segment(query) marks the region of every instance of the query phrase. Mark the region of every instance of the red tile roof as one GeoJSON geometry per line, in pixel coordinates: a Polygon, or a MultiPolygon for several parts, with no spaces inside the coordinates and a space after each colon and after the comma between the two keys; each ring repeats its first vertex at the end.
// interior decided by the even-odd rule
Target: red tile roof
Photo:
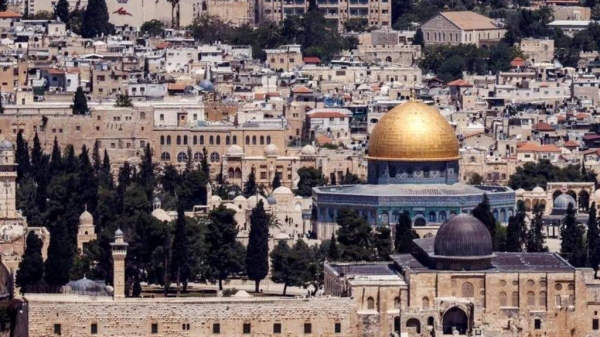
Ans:
{"type": "Polygon", "coordinates": [[[267,95],[270,97],[280,97],[280,93],[278,92],[271,92],[267,93],[255,93],[254,96],[256,100],[261,100],[265,99],[266,94],[267,95]]]}
{"type": "Polygon", "coordinates": [[[517,57],[511,61],[511,67],[524,67],[526,64],[525,60],[519,57],[517,57]]]}
{"type": "Polygon", "coordinates": [[[555,129],[549,124],[544,122],[540,122],[538,123],[533,125],[533,130],[542,131],[555,131],[555,129]]]}
{"type": "Polygon", "coordinates": [[[585,119],[589,117],[591,115],[584,113],[580,113],[575,116],[578,120],[580,120],[585,119]]]}
{"type": "Polygon", "coordinates": [[[169,47],[169,43],[167,42],[161,42],[156,45],[157,50],[158,49],[165,49],[169,47]]]}
{"type": "Polygon", "coordinates": [[[309,118],[345,118],[350,116],[348,116],[339,112],[317,112],[306,116],[309,118]]]}
{"type": "Polygon", "coordinates": [[[600,139],[600,135],[597,135],[594,134],[590,135],[585,135],[583,136],[583,140],[596,140],[600,139]]]}
{"type": "Polygon", "coordinates": [[[449,86],[467,87],[472,87],[474,86],[470,83],[461,79],[457,79],[457,80],[452,81],[447,84],[449,86]]]}
{"type": "Polygon", "coordinates": [[[19,13],[8,11],[2,11],[4,12],[0,12],[0,18],[20,18],[23,16],[19,13]]]}
{"type": "Polygon", "coordinates": [[[66,71],[57,69],[49,68],[51,69],[47,69],[47,73],[51,75],[64,75],[66,71]]]}
{"type": "Polygon", "coordinates": [[[187,86],[186,84],[180,83],[172,83],[168,85],[168,90],[177,91],[184,91],[187,86]]]}
{"type": "Polygon", "coordinates": [[[321,63],[321,61],[319,57],[304,57],[303,60],[304,63],[307,64],[317,64],[321,63]]]}
{"type": "Polygon", "coordinates": [[[316,142],[321,145],[326,144],[332,144],[333,142],[333,140],[325,135],[320,134],[316,136],[316,142]]]}
{"type": "Polygon", "coordinates": [[[578,147],[579,145],[578,143],[572,140],[568,140],[570,141],[565,142],[564,146],[567,147],[578,147]]]}
{"type": "Polygon", "coordinates": [[[554,145],[540,145],[533,143],[527,143],[517,148],[517,152],[561,152],[560,148],[554,145]]]}
{"type": "Polygon", "coordinates": [[[295,88],[291,91],[294,93],[301,94],[309,94],[314,92],[308,88],[304,86],[300,86],[295,88]]]}

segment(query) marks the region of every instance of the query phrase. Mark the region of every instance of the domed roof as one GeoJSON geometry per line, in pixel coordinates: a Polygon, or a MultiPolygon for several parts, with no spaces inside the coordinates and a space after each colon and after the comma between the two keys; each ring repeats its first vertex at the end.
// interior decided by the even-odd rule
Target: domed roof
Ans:
{"type": "Polygon", "coordinates": [[[521,196],[525,194],[527,192],[524,189],[520,188],[516,190],[515,193],[516,196],[521,196]]]}
{"type": "Polygon", "coordinates": [[[70,287],[71,291],[80,294],[85,295],[94,294],[104,296],[108,296],[109,294],[107,288],[104,284],[100,284],[101,281],[96,281],[85,278],[82,279],[68,282],[66,287],[70,287]]]}
{"type": "Polygon", "coordinates": [[[256,207],[258,203],[259,200],[262,200],[263,204],[263,207],[268,208],[270,204],[268,203],[267,199],[262,196],[259,195],[258,198],[254,194],[247,199],[248,201],[248,207],[251,209],[256,207]]]}
{"type": "Polygon", "coordinates": [[[273,205],[277,204],[277,203],[276,199],[272,196],[268,196],[266,199],[269,205],[273,205]]]}
{"type": "Polygon", "coordinates": [[[272,194],[275,195],[291,195],[294,193],[289,188],[284,186],[280,186],[274,190],[272,194]]]}
{"type": "Polygon", "coordinates": [[[308,156],[315,155],[317,151],[315,147],[309,144],[310,145],[305,145],[301,150],[301,155],[308,156]]]}
{"type": "Polygon", "coordinates": [[[80,224],[86,224],[84,225],[93,224],[93,215],[86,210],[80,215],[79,220],[80,224]]]}
{"type": "Polygon", "coordinates": [[[235,201],[244,201],[248,200],[242,195],[240,195],[236,197],[232,200],[235,201]]]}
{"type": "Polygon", "coordinates": [[[119,229],[121,228],[117,229],[115,233],[115,237],[123,237],[123,233],[121,229],[119,229]]]}
{"type": "Polygon", "coordinates": [[[242,148],[238,145],[234,145],[236,144],[232,145],[227,149],[227,153],[225,153],[229,156],[240,156],[244,154],[244,152],[242,148]]]}
{"type": "Polygon", "coordinates": [[[492,241],[491,235],[483,223],[472,215],[462,214],[451,217],[445,221],[440,228],[437,233],[434,240],[434,254],[437,256],[450,257],[488,257],[493,254],[492,241]]]}
{"type": "Polygon", "coordinates": [[[11,142],[6,139],[4,139],[0,144],[0,151],[12,151],[14,150],[13,145],[11,142]]]}
{"type": "Polygon", "coordinates": [[[423,103],[411,101],[395,107],[384,115],[379,121],[373,130],[369,142],[367,159],[376,160],[421,161],[446,161],[459,159],[459,144],[453,129],[445,118],[440,114],[438,110],[423,103]]]}
{"type": "Polygon", "coordinates": [[[214,202],[220,202],[223,200],[217,195],[212,195],[211,197],[211,201],[214,202]]]}
{"type": "Polygon", "coordinates": [[[563,193],[556,198],[553,203],[553,209],[556,210],[567,210],[569,204],[572,204],[575,209],[577,206],[577,204],[573,197],[566,193],[563,193]]]}
{"type": "Polygon", "coordinates": [[[545,193],[544,189],[538,186],[537,186],[531,191],[534,193],[539,194],[543,194],[545,193]]]}
{"type": "Polygon", "coordinates": [[[156,208],[158,209],[153,210],[151,214],[153,217],[161,221],[167,221],[167,222],[171,221],[171,218],[166,211],[161,208],[156,208]]]}
{"type": "Polygon", "coordinates": [[[278,147],[274,144],[268,144],[265,148],[265,155],[268,156],[274,156],[278,154],[278,147]]]}
{"type": "Polygon", "coordinates": [[[206,80],[202,80],[199,84],[200,88],[204,91],[210,92],[214,92],[215,91],[215,87],[214,85],[211,81],[204,79],[206,80]]]}

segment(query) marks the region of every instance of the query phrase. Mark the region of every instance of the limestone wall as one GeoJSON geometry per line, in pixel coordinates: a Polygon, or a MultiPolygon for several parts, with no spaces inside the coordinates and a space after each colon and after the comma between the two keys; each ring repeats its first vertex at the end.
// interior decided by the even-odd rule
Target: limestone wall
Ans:
{"type": "Polygon", "coordinates": [[[114,301],[110,298],[97,298],[69,295],[28,295],[29,337],[54,336],[55,324],[59,324],[62,336],[91,336],[91,325],[97,324],[98,333],[94,336],[167,336],[172,337],[213,335],[213,324],[219,324],[220,336],[235,336],[243,334],[243,324],[250,324],[251,336],[261,336],[272,335],[275,322],[281,324],[281,334],[285,336],[356,336],[356,315],[352,298],[317,298],[311,299],[265,298],[162,299],[126,299],[114,301]],[[310,324],[311,333],[304,334],[306,324],[310,324]],[[336,323],[340,324],[340,333],[335,333],[336,323]],[[157,333],[152,333],[152,324],[156,324],[157,333]]]}

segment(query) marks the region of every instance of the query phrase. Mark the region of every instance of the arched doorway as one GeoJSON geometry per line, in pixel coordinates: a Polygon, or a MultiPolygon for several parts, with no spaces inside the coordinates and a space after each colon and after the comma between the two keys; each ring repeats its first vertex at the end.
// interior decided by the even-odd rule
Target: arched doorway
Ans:
{"type": "Polygon", "coordinates": [[[585,211],[586,213],[589,209],[589,203],[590,197],[589,193],[585,190],[581,190],[579,193],[578,204],[579,202],[579,209],[581,209],[585,211]]]}
{"type": "Polygon", "coordinates": [[[467,335],[469,328],[468,319],[466,313],[462,310],[456,307],[450,309],[444,314],[443,319],[443,334],[453,334],[453,331],[457,331],[461,335],[467,335]]]}
{"type": "Polygon", "coordinates": [[[426,222],[424,218],[420,217],[419,217],[414,220],[414,226],[425,226],[426,224],[426,222]]]}
{"type": "Polygon", "coordinates": [[[406,324],[407,329],[414,329],[414,331],[418,334],[422,333],[421,332],[421,327],[420,322],[419,320],[415,318],[412,318],[408,320],[406,324]]]}

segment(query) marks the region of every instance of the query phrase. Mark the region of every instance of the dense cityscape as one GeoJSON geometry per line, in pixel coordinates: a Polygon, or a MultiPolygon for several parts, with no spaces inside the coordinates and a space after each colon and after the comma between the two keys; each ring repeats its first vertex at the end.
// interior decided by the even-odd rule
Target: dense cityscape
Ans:
{"type": "Polygon", "coordinates": [[[598,176],[600,159],[600,2],[596,0],[441,1],[437,0],[155,0],[0,0],[0,337],[99,336],[424,336],[545,337],[600,336],[600,233],[598,176]]]}

